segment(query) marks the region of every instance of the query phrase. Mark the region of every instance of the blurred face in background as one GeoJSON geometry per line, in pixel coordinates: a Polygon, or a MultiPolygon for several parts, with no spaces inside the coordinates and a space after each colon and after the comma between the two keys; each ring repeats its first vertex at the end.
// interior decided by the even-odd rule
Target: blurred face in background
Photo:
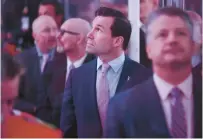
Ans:
{"type": "Polygon", "coordinates": [[[33,36],[35,40],[37,46],[41,51],[42,53],[46,53],[48,52],[55,47],[56,47],[56,36],[58,31],[56,23],[52,17],[43,15],[43,16],[38,17],[34,22],[33,25],[33,36]]]}
{"type": "Polygon", "coordinates": [[[56,14],[55,7],[53,5],[49,4],[45,5],[40,5],[38,10],[38,14],[39,16],[44,15],[46,15],[51,16],[55,21],[56,19],[56,14]]]}
{"type": "Polygon", "coordinates": [[[80,33],[74,30],[73,26],[72,28],[73,24],[71,22],[68,22],[64,23],[61,27],[60,32],[58,36],[58,41],[59,39],[60,44],[63,48],[64,52],[71,51],[75,49],[76,49],[79,38],[80,33]]]}
{"type": "Polygon", "coordinates": [[[198,55],[201,53],[202,43],[202,36],[203,38],[202,33],[202,20],[201,16],[197,13],[193,11],[187,11],[187,13],[191,19],[193,23],[193,31],[194,39],[196,50],[195,54],[198,55]]]}
{"type": "Polygon", "coordinates": [[[16,98],[18,95],[18,88],[19,84],[20,76],[16,76],[15,78],[11,79],[7,79],[1,82],[1,112],[4,118],[4,116],[10,116],[12,111],[14,102],[16,98]]]}
{"type": "Polygon", "coordinates": [[[150,13],[158,8],[159,0],[140,0],[140,19],[143,24],[145,24],[146,20],[150,13]]]}
{"type": "Polygon", "coordinates": [[[59,32],[57,39],[58,37],[59,42],[62,46],[65,52],[69,52],[74,51],[78,52],[80,51],[85,52],[86,45],[87,33],[91,30],[91,26],[89,22],[86,20],[79,18],[71,18],[67,20],[62,24],[62,25],[60,29],[60,34],[59,32]]]}
{"type": "Polygon", "coordinates": [[[147,42],[147,52],[148,56],[152,61],[154,66],[160,66],[177,65],[175,66],[190,65],[191,63],[191,58],[194,52],[194,43],[191,37],[191,36],[188,25],[179,17],[175,16],[168,16],[162,15],[158,17],[149,25],[148,29],[147,42]]]}
{"type": "Polygon", "coordinates": [[[47,15],[52,17],[56,22],[58,27],[61,25],[63,19],[63,15],[61,14],[56,14],[56,11],[55,6],[54,6],[50,4],[42,5],[42,3],[39,7],[38,11],[38,15],[40,16],[43,15],[47,15]]]}

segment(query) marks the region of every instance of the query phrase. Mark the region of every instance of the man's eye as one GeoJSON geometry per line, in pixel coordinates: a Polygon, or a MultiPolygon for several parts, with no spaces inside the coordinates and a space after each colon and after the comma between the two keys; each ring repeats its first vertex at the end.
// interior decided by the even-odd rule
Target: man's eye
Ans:
{"type": "Polygon", "coordinates": [[[96,31],[101,31],[100,28],[95,28],[96,31]]]}
{"type": "Polygon", "coordinates": [[[177,34],[180,36],[185,36],[186,34],[186,33],[182,31],[178,31],[177,34]]]}
{"type": "Polygon", "coordinates": [[[163,32],[162,32],[158,34],[158,37],[166,37],[167,35],[167,33],[163,32]]]}

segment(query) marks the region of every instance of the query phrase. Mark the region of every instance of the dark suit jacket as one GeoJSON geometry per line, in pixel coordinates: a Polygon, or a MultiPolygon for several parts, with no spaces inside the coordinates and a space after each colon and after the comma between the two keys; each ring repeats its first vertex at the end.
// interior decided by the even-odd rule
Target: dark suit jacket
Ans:
{"type": "MultiPolygon", "coordinates": [[[[60,57],[56,57],[58,58],[55,58],[55,61],[51,61],[53,62],[49,65],[52,70],[50,78],[45,78],[48,80],[50,80],[47,90],[46,100],[46,104],[49,104],[51,107],[52,108],[51,113],[52,116],[49,121],[58,127],[60,127],[60,119],[61,111],[62,99],[64,91],[66,79],[67,65],[67,57],[65,60],[64,66],[60,68],[54,68],[58,66],[59,62],[63,61],[64,60],[60,57]]],[[[95,59],[95,56],[90,54],[88,54],[83,63],[84,64],[88,63],[89,62],[94,59],[95,59]]],[[[44,114],[43,109],[42,112],[40,115],[40,117],[43,117],[43,119],[47,119],[47,114],[44,114]]]]}
{"type": "Polygon", "coordinates": [[[202,69],[202,62],[200,63],[196,66],[193,68],[193,72],[197,75],[202,76],[202,72],[203,74],[202,69]]]}
{"type": "MultiPolygon", "coordinates": [[[[20,95],[18,100],[15,106],[15,108],[19,109],[23,111],[28,112],[34,115],[42,120],[55,125],[55,126],[59,127],[60,119],[60,115],[62,99],[62,95],[64,91],[65,85],[65,80],[67,64],[67,58],[65,54],[61,53],[59,53],[55,51],[53,58],[47,62],[43,73],[41,73],[40,68],[40,61],[36,48],[32,48],[30,49],[25,51],[19,55],[17,57],[24,66],[26,70],[26,72],[21,81],[20,88],[20,95]]],[[[90,55],[88,55],[84,62],[88,62],[94,58],[94,56],[90,55]]]]}
{"type": "Polygon", "coordinates": [[[140,63],[146,67],[149,68],[151,68],[152,64],[151,60],[148,58],[146,51],[146,43],[145,34],[142,30],[141,28],[140,31],[140,63]]]}
{"type": "MultiPolygon", "coordinates": [[[[171,137],[169,132],[165,118],[164,112],[162,108],[161,101],[159,95],[155,86],[153,78],[149,78],[149,79],[141,84],[136,86],[128,91],[124,92],[117,96],[112,99],[109,105],[107,117],[107,125],[105,131],[105,137],[124,138],[166,138],[171,137]]],[[[202,84],[201,86],[202,80],[198,76],[197,78],[193,76],[193,82],[194,114],[194,133],[195,137],[202,138],[202,84]]]]}
{"type": "MultiPolygon", "coordinates": [[[[97,71],[96,67],[97,63],[97,60],[93,60],[93,61],[85,65],[71,71],[68,81],[67,86],[65,89],[62,108],[60,127],[64,133],[64,137],[80,137],[78,138],[102,137],[102,133],[103,133],[100,121],[97,104],[96,95],[96,79],[97,71]]],[[[122,88],[132,74],[137,72],[137,76],[142,76],[145,72],[146,68],[134,61],[133,61],[126,57],[116,91],[116,93],[123,90],[122,88]]]]}
{"type": "Polygon", "coordinates": [[[40,68],[40,59],[37,52],[36,47],[33,47],[33,48],[26,50],[16,57],[22,64],[24,67],[26,71],[24,75],[21,80],[19,94],[19,98],[16,103],[15,106],[16,109],[20,109],[22,111],[28,112],[47,122],[51,122],[50,120],[52,108],[46,100],[46,95],[50,93],[46,90],[48,90],[50,83],[51,85],[53,71],[58,71],[58,69],[63,68],[66,66],[66,59],[65,54],[60,54],[56,52],[54,52],[52,59],[48,60],[45,66],[44,71],[45,72],[41,73],[40,68]],[[53,68],[53,62],[55,66],[53,68]]]}

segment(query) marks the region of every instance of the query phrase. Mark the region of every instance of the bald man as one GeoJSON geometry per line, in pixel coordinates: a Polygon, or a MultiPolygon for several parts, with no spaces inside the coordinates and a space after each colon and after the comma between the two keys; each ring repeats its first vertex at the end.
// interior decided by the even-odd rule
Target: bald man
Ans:
{"type": "Polygon", "coordinates": [[[39,118],[44,121],[51,123],[59,127],[59,115],[54,111],[58,111],[58,104],[60,104],[60,95],[55,92],[63,92],[64,86],[60,81],[55,79],[54,75],[61,72],[61,69],[64,69],[66,66],[66,59],[64,54],[60,54],[56,52],[56,36],[58,31],[56,21],[51,17],[46,15],[42,15],[35,19],[32,26],[33,32],[32,34],[35,41],[35,47],[32,48],[25,51],[16,57],[23,65],[25,67],[26,71],[22,79],[21,78],[19,99],[16,103],[15,108],[22,110],[20,111],[28,112],[39,118]],[[54,83],[57,82],[58,84],[54,83]]]}
{"type": "Polygon", "coordinates": [[[88,54],[86,52],[86,41],[88,32],[90,32],[91,28],[91,26],[89,22],[83,19],[77,18],[72,18],[67,20],[61,25],[60,32],[58,35],[58,39],[63,48],[64,53],[65,52],[67,59],[66,77],[65,81],[66,80],[68,79],[68,75],[72,67],[77,68],[83,64],[88,62],[94,59],[95,57],[94,55],[88,54]]]}

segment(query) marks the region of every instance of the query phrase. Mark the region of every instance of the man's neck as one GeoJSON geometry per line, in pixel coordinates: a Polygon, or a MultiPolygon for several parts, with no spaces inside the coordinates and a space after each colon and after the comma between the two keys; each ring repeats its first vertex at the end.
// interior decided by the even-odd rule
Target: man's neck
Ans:
{"type": "Polygon", "coordinates": [[[86,53],[85,52],[81,53],[83,52],[78,53],[70,52],[66,52],[66,55],[69,60],[74,63],[74,62],[79,60],[80,59],[85,56],[86,53]]]}
{"type": "Polygon", "coordinates": [[[189,66],[186,66],[182,68],[176,69],[166,67],[168,68],[157,67],[159,66],[153,66],[153,69],[154,73],[155,73],[161,78],[169,83],[173,85],[177,85],[184,81],[191,73],[192,71],[191,65],[187,65],[189,66]]]}
{"type": "Polygon", "coordinates": [[[120,55],[124,53],[123,49],[122,51],[117,52],[113,54],[112,52],[109,56],[109,54],[107,55],[101,55],[98,57],[102,60],[101,61],[105,62],[109,62],[119,57],[120,56],[122,56],[120,55]]]}
{"type": "Polygon", "coordinates": [[[49,54],[49,52],[53,49],[41,49],[44,47],[40,47],[38,44],[36,47],[38,52],[42,54],[49,54]]]}

